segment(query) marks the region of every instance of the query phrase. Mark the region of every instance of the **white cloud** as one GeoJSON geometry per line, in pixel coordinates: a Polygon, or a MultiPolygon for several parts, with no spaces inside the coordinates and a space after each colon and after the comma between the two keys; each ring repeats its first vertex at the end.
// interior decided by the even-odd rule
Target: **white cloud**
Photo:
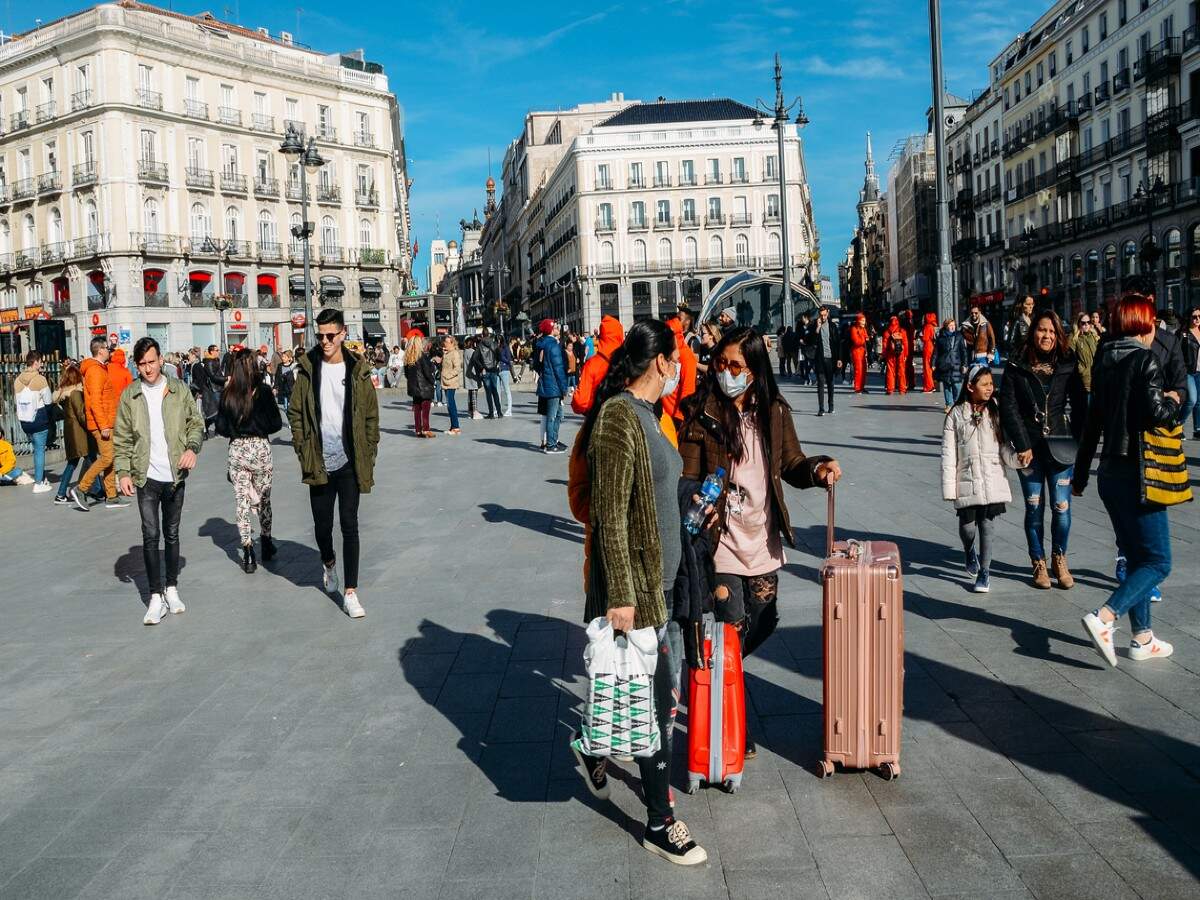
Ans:
{"type": "Polygon", "coordinates": [[[805,70],[809,75],[856,79],[876,79],[881,78],[896,79],[905,77],[903,71],[891,63],[879,57],[853,57],[835,63],[818,56],[813,56],[804,65],[805,70]]]}

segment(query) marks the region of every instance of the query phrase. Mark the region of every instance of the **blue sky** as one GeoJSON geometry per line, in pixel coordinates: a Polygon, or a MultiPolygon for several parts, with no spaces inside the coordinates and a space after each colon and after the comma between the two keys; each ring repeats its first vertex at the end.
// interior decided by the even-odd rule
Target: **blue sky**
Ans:
{"type": "MultiPolygon", "coordinates": [[[[457,222],[482,205],[489,147],[497,175],[505,146],[519,132],[525,112],[605,99],[615,90],[642,100],[728,96],[752,104],[757,97],[772,99],[772,54],[781,52],[788,95],[802,94],[811,123],[805,131],[806,155],[825,272],[836,277],[836,266],[854,225],[866,130],[872,130],[881,179],[894,142],[922,129],[931,94],[926,4],[917,0],[805,3],[766,0],[732,5],[714,0],[600,3],[510,1],[504,4],[305,0],[288,4],[258,0],[196,0],[195,6],[174,0],[177,12],[209,12],[240,24],[295,31],[298,40],[327,52],[364,47],[369,58],[383,63],[405,114],[415,233],[421,249],[415,265],[423,283],[430,241],[439,229],[443,239],[457,237],[457,222]]],[[[1048,0],[943,0],[947,87],[965,97],[985,85],[988,60],[1049,6],[1048,0]]],[[[34,7],[44,21],[84,7],[82,3],[46,0],[29,7],[6,0],[6,31],[32,28],[34,7]]]]}

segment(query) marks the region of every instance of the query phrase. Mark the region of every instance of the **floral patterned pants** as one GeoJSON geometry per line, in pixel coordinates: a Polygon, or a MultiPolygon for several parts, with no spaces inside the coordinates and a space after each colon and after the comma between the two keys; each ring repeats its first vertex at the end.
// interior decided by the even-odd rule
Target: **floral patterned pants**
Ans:
{"type": "Polygon", "coordinates": [[[270,537],[272,525],[271,489],[273,476],[273,462],[270,443],[266,438],[253,437],[232,439],[229,446],[228,476],[234,487],[236,510],[236,522],[242,546],[252,544],[251,513],[257,513],[262,536],[270,537]]]}

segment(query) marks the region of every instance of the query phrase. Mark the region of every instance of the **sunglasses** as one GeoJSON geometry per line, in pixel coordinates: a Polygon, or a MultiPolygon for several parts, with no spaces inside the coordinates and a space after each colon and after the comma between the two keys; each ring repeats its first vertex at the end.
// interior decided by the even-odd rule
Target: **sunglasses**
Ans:
{"type": "Polygon", "coordinates": [[[338,336],[340,336],[341,332],[331,333],[320,333],[319,331],[316,335],[317,341],[331,343],[335,341],[338,336]]]}
{"type": "Polygon", "coordinates": [[[1080,319],[1080,326],[1088,326],[1092,324],[1091,319],[1080,319]]]}
{"type": "Polygon", "coordinates": [[[713,365],[717,372],[729,371],[735,378],[740,376],[743,371],[748,371],[748,366],[738,362],[728,360],[722,357],[720,357],[713,361],[713,365]]]}
{"type": "Polygon", "coordinates": [[[1200,314],[1196,314],[1191,316],[1191,320],[1194,321],[1200,321],[1200,314]]]}

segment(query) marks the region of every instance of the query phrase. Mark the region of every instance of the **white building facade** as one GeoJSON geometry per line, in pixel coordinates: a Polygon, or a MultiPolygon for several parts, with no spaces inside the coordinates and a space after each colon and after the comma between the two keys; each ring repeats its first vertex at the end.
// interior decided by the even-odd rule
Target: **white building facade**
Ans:
{"type": "Polygon", "coordinates": [[[278,150],[289,125],[315,138],[326,163],[308,183],[314,311],[324,304],[343,307],[352,337],[372,339],[395,333],[397,297],[411,284],[407,187],[401,114],[382,69],[359,56],[324,55],[293,45],[289,35],[269,36],[203,16],[185,16],[132,2],[95,7],[20,35],[0,49],[0,325],[12,329],[33,318],[52,316],[66,322],[68,352],[85,352],[90,334],[111,334],[124,346],[148,334],[170,351],[216,343],[291,346],[302,336],[304,297],[301,245],[290,232],[301,220],[299,173],[278,150]],[[214,299],[219,295],[231,303],[220,335],[214,299]]]}

